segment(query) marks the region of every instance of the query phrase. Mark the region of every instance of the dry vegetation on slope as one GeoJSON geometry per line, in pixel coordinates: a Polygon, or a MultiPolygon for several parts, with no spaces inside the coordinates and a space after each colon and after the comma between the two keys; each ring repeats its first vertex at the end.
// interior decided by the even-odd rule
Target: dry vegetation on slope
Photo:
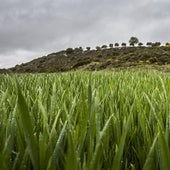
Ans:
{"type": "Polygon", "coordinates": [[[54,72],[59,72],[79,70],[87,70],[91,71],[96,70],[102,70],[109,69],[107,70],[116,69],[139,68],[153,68],[168,71],[170,70],[170,46],[163,46],[161,47],[132,47],[110,48],[101,49],[95,50],[88,50],[84,51],[81,49],[77,48],[73,50],[66,50],[50,54],[21,65],[17,65],[14,67],[7,70],[1,70],[1,72],[16,72],[23,73],[27,72],[31,73],[54,72]]]}

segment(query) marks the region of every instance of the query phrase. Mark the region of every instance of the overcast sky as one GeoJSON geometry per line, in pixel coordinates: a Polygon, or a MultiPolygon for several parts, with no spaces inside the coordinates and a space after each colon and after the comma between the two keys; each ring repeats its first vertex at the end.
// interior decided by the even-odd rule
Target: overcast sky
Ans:
{"type": "Polygon", "coordinates": [[[145,43],[149,41],[156,42],[154,41],[159,41],[163,43],[170,42],[170,0],[0,0],[0,68],[11,67],[31,60],[44,55],[71,47],[77,47],[81,46],[85,48],[87,46],[96,47],[94,46],[118,42],[127,42],[132,35],[138,37],[141,42],[145,43]]]}

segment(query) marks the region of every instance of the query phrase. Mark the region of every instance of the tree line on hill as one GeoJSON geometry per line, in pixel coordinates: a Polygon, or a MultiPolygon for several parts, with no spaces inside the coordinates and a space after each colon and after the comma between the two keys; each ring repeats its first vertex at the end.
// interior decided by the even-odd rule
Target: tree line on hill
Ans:
{"type": "MultiPolygon", "coordinates": [[[[115,48],[113,47],[117,48],[122,47],[124,48],[127,47],[127,43],[123,42],[120,45],[117,41],[115,44],[110,43],[108,47],[108,45],[103,45],[100,47],[101,46],[96,46],[96,49],[97,51],[109,48],[115,48]]],[[[129,41],[129,46],[131,47],[135,47],[136,44],[139,47],[141,47],[145,45],[141,42],[138,41],[140,40],[136,37],[131,37],[129,41]]],[[[74,49],[72,48],[68,48],[66,49],[66,53],[69,54],[75,52],[83,52],[83,48],[81,47],[79,47],[74,49]]],[[[148,47],[157,47],[161,46],[161,42],[147,42],[146,45],[148,47]]],[[[91,47],[86,47],[86,51],[90,51],[91,49],[91,47]]],[[[170,43],[166,42],[168,43],[165,43],[165,46],[170,46],[170,43]]]]}

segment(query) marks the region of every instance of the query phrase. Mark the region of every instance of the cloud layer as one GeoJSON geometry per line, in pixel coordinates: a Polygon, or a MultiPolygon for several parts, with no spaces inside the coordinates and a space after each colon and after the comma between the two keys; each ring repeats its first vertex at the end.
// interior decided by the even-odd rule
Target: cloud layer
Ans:
{"type": "Polygon", "coordinates": [[[50,52],[56,51],[70,47],[84,46],[82,47],[90,46],[94,47],[97,45],[107,44],[117,42],[127,42],[131,36],[137,36],[142,42],[153,41],[160,41],[163,43],[170,41],[170,14],[169,10],[170,4],[170,0],[145,0],[141,1],[131,0],[122,0],[118,1],[114,0],[35,0],[1,0],[0,13],[0,67],[10,67],[33,59],[33,58],[48,54],[50,52]]]}

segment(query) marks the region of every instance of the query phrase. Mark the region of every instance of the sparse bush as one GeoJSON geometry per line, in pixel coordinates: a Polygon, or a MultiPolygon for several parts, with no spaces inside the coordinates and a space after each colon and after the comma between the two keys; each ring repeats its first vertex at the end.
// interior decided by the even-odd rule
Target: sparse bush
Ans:
{"type": "Polygon", "coordinates": [[[107,45],[102,45],[101,49],[102,48],[103,49],[107,49],[107,45]]]}
{"type": "Polygon", "coordinates": [[[76,47],[74,50],[76,53],[80,51],[79,48],[76,47]]]}
{"type": "Polygon", "coordinates": [[[72,54],[74,52],[73,48],[67,48],[66,51],[67,54],[72,54]]]}
{"type": "Polygon", "coordinates": [[[120,55],[120,53],[115,51],[112,53],[112,56],[116,56],[120,55]]]}
{"type": "Polygon", "coordinates": [[[152,43],[152,47],[158,47],[162,44],[159,42],[154,42],[156,43],[152,43]]]}
{"type": "Polygon", "coordinates": [[[100,54],[96,56],[98,57],[96,58],[102,58],[103,57],[102,54],[100,54]]]}
{"type": "Polygon", "coordinates": [[[90,51],[91,47],[86,47],[87,51],[90,51]]]}
{"type": "Polygon", "coordinates": [[[99,51],[102,49],[98,46],[96,46],[96,50],[99,51]]]}
{"type": "Polygon", "coordinates": [[[81,47],[78,48],[80,49],[78,50],[83,51],[83,48],[81,47]]]}
{"type": "Polygon", "coordinates": [[[119,47],[119,43],[115,43],[115,47],[119,47]]]}
{"type": "Polygon", "coordinates": [[[73,68],[75,68],[79,67],[83,65],[89,64],[91,61],[90,59],[86,59],[82,60],[78,62],[75,64],[74,64],[73,68]]]}
{"type": "Polygon", "coordinates": [[[139,42],[138,45],[140,47],[144,46],[143,45],[143,43],[139,42]]]}
{"type": "Polygon", "coordinates": [[[82,53],[83,49],[82,47],[78,47],[73,50],[77,53],[82,53]]]}
{"type": "Polygon", "coordinates": [[[126,47],[126,43],[123,42],[121,45],[123,46],[121,47],[126,47]]]}
{"type": "Polygon", "coordinates": [[[113,48],[113,44],[109,44],[109,47],[112,48],[113,48]]]}
{"type": "Polygon", "coordinates": [[[145,44],[149,47],[153,46],[152,45],[152,42],[148,42],[145,44]]]}

